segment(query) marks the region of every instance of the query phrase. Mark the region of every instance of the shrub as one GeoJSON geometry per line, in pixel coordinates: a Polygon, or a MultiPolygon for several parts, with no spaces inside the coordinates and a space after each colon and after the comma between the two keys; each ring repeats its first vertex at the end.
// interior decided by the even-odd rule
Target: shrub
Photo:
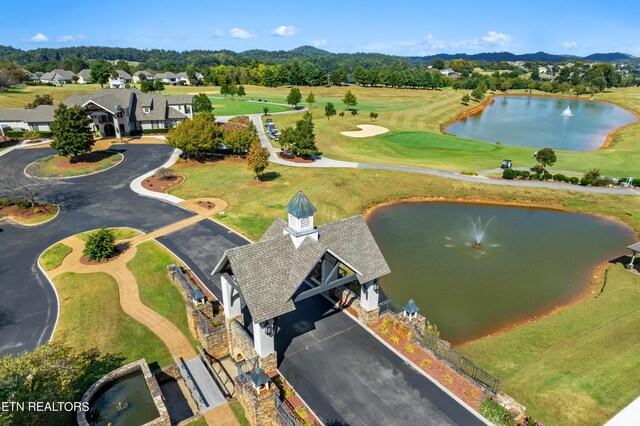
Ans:
{"type": "Polygon", "coordinates": [[[567,182],[568,180],[567,176],[566,176],[563,174],[558,173],[558,174],[553,175],[553,180],[561,182],[567,182]]]}
{"type": "Polygon", "coordinates": [[[602,175],[600,171],[600,169],[597,169],[593,168],[584,174],[584,178],[588,179],[592,181],[597,181],[602,175]]]}
{"type": "Polygon", "coordinates": [[[512,169],[504,169],[502,177],[505,179],[509,179],[510,180],[516,178],[518,175],[517,171],[516,171],[512,169]]]}
{"type": "Polygon", "coordinates": [[[507,410],[496,402],[488,398],[483,398],[479,406],[479,412],[488,420],[495,424],[500,425],[509,426],[513,426],[517,424],[514,419],[513,415],[507,410]]]}
{"type": "Polygon", "coordinates": [[[477,176],[479,175],[475,172],[469,171],[461,171],[460,174],[462,175],[473,176],[477,176]]]}
{"type": "Polygon", "coordinates": [[[585,177],[584,177],[580,179],[580,185],[584,186],[588,186],[592,184],[592,181],[589,179],[585,177]]]}
{"type": "Polygon", "coordinates": [[[581,180],[577,177],[573,176],[569,178],[569,181],[570,183],[575,185],[579,183],[580,181],[581,180]]]}
{"type": "Polygon", "coordinates": [[[166,128],[162,129],[144,129],[142,130],[142,134],[157,134],[168,133],[170,129],[169,128],[166,128]]]}
{"type": "Polygon", "coordinates": [[[174,177],[175,173],[172,169],[163,167],[156,171],[154,175],[156,178],[168,180],[174,177]]]}
{"type": "Polygon", "coordinates": [[[30,207],[31,207],[31,203],[29,201],[21,200],[23,201],[19,201],[17,204],[20,209],[26,209],[30,207]]]}
{"type": "Polygon", "coordinates": [[[426,332],[434,337],[439,338],[440,334],[436,324],[426,321],[425,328],[426,332]]]}
{"type": "Polygon", "coordinates": [[[301,419],[304,420],[306,420],[308,416],[308,414],[307,410],[303,407],[297,407],[295,410],[296,415],[301,419]]]}
{"type": "Polygon", "coordinates": [[[104,227],[90,234],[86,243],[83,252],[84,255],[91,260],[96,261],[101,261],[109,259],[114,255],[116,250],[115,245],[115,235],[113,230],[104,227]]]}
{"type": "Polygon", "coordinates": [[[431,360],[428,360],[427,359],[423,360],[420,364],[420,366],[427,368],[431,365],[431,360]]]}
{"type": "Polygon", "coordinates": [[[413,345],[409,343],[407,344],[406,344],[404,349],[408,352],[406,353],[414,353],[415,351],[415,349],[413,345]]]}
{"type": "Polygon", "coordinates": [[[34,214],[38,214],[42,212],[42,209],[38,208],[35,208],[33,211],[34,214]]]}
{"type": "Polygon", "coordinates": [[[524,179],[529,179],[531,175],[531,173],[529,171],[525,170],[521,171],[520,172],[520,176],[524,179]]]}
{"type": "Polygon", "coordinates": [[[523,424],[526,426],[544,426],[544,424],[536,419],[532,417],[526,416],[523,424]]]}
{"type": "Polygon", "coordinates": [[[636,187],[640,186],[640,178],[637,178],[633,180],[632,185],[636,187]]]}
{"type": "Polygon", "coordinates": [[[388,317],[386,317],[385,319],[384,317],[383,324],[387,326],[393,323],[395,321],[392,318],[388,317]]]}
{"type": "Polygon", "coordinates": [[[394,335],[395,336],[391,336],[390,339],[393,343],[398,344],[400,342],[400,338],[399,337],[394,335]]]}
{"type": "Polygon", "coordinates": [[[5,131],[4,133],[6,137],[14,139],[14,138],[18,139],[23,138],[26,132],[24,131],[17,130],[13,130],[11,131],[5,131]]]}
{"type": "Polygon", "coordinates": [[[474,390],[467,390],[465,393],[466,396],[470,398],[475,398],[477,396],[477,392],[474,390]]]}
{"type": "Polygon", "coordinates": [[[453,382],[453,378],[448,374],[447,374],[443,376],[444,381],[446,381],[448,383],[452,384],[453,382]]]}
{"type": "Polygon", "coordinates": [[[542,180],[548,180],[552,179],[552,174],[545,170],[542,174],[539,179],[542,180]]]}
{"type": "Polygon", "coordinates": [[[384,325],[380,328],[380,330],[381,334],[385,335],[389,333],[389,329],[388,326],[384,325]]]}
{"type": "Polygon", "coordinates": [[[5,206],[11,206],[15,204],[13,200],[9,198],[1,198],[0,201],[0,205],[5,206]]]}

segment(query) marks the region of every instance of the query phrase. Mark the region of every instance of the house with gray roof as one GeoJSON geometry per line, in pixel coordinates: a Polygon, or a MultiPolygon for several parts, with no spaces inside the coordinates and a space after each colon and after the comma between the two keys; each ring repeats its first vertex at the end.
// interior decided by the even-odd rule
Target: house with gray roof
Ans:
{"type": "Polygon", "coordinates": [[[43,74],[40,78],[40,81],[44,83],[65,84],[70,84],[73,82],[73,78],[76,74],[71,71],[60,69],[54,69],[54,70],[43,74]]]}
{"type": "Polygon", "coordinates": [[[201,73],[197,72],[195,74],[195,80],[193,81],[190,80],[186,72],[181,72],[176,74],[177,78],[179,84],[184,85],[197,85],[204,77],[201,73]]]}
{"type": "Polygon", "coordinates": [[[116,70],[116,71],[118,78],[122,79],[125,83],[131,83],[132,81],[132,75],[127,72],[123,70],[116,70]]]}
{"type": "Polygon", "coordinates": [[[154,75],[150,72],[145,70],[141,70],[134,73],[132,77],[132,81],[137,84],[141,82],[142,81],[150,81],[155,79],[154,75]]]}
{"type": "Polygon", "coordinates": [[[171,72],[166,72],[162,73],[159,73],[155,75],[155,80],[157,80],[161,81],[166,84],[172,85],[176,85],[179,84],[179,80],[177,75],[175,73],[171,72]]]}
{"type": "Polygon", "coordinates": [[[40,105],[33,109],[0,109],[0,127],[5,128],[9,127],[15,130],[25,130],[50,131],[50,125],[53,120],[56,107],[51,105],[40,105]]]}
{"type": "Polygon", "coordinates": [[[180,122],[193,117],[193,96],[189,95],[171,96],[156,94],[144,93],[134,88],[106,88],[89,95],[73,95],[62,102],[68,106],[81,106],[86,109],[93,122],[94,129],[107,137],[120,137],[137,133],[144,129],[162,129],[174,127],[180,122]]]}
{"type": "Polygon", "coordinates": [[[391,271],[363,217],[360,215],[314,227],[314,214],[316,210],[304,193],[300,192],[287,204],[288,221],[277,218],[258,242],[226,250],[211,274],[219,276],[222,289],[223,303],[226,320],[230,321],[241,315],[241,306],[246,305],[252,326],[254,348],[261,359],[274,354],[275,322],[278,317],[296,309],[297,302],[349,283],[358,283],[360,288],[360,307],[366,312],[377,312],[379,297],[379,279],[391,271]]]}
{"type": "Polygon", "coordinates": [[[86,84],[90,82],[91,80],[91,76],[90,69],[83,69],[77,74],[78,78],[77,83],[80,84],[86,84]]]}

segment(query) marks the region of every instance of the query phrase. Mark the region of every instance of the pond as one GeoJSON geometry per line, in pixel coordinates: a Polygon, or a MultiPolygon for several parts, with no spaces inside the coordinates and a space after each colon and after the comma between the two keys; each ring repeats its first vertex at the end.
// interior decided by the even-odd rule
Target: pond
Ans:
{"type": "Polygon", "coordinates": [[[615,221],[592,216],[537,209],[449,203],[401,203],[376,209],[367,220],[371,230],[393,272],[381,280],[381,286],[386,296],[401,304],[413,298],[426,318],[437,325],[443,338],[457,345],[489,334],[550,311],[575,299],[588,290],[595,270],[599,265],[626,253],[625,248],[635,241],[635,235],[629,227],[615,221]],[[482,246],[474,249],[471,244],[479,239],[482,246]]]}
{"type": "Polygon", "coordinates": [[[99,415],[99,421],[91,424],[104,425],[141,425],[159,417],[159,414],[151,395],[142,372],[138,371],[119,378],[108,384],[99,390],[90,407],[90,415],[99,415]],[[121,403],[124,405],[129,404],[126,408],[119,410],[117,406],[121,403]]]}
{"type": "Polygon", "coordinates": [[[603,145],[608,134],[615,129],[637,121],[635,115],[615,105],[605,102],[561,98],[518,96],[497,96],[492,103],[479,113],[462,118],[447,128],[445,132],[464,138],[500,143],[507,145],[536,148],[550,147],[554,149],[583,151],[596,149],[603,145]]]}

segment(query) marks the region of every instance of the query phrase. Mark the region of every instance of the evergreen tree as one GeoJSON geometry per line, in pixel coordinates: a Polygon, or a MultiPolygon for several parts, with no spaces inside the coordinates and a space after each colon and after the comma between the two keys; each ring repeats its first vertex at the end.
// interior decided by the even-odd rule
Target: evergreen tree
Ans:
{"type": "Polygon", "coordinates": [[[90,234],[83,250],[83,254],[89,259],[95,261],[104,261],[109,259],[116,253],[115,240],[115,235],[113,230],[103,227],[102,228],[90,234]]]}
{"type": "Polygon", "coordinates": [[[194,108],[195,112],[201,112],[210,113],[213,109],[212,104],[208,96],[203,93],[194,96],[194,108]]]}
{"type": "Polygon", "coordinates": [[[315,97],[313,93],[313,91],[310,91],[309,95],[307,96],[305,101],[308,103],[310,108],[312,107],[312,105],[315,101],[315,97]]]}
{"type": "Polygon", "coordinates": [[[319,152],[315,143],[315,139],[314,126],[311,111],[306,111],[302,119],[296,122],[295,133],[295,140],[291,147],[292,150],[299,155],[308,156],[320,153],[319,152]]]}
{"type": "Polygon", "coordinates": [[[53,137],[53,141],[50,146],[57,151],[60,156],[67,157],[72,157],[72,161],[77,161],[77,156],[89,152],[95,143],[91,126],[92,121],[87,115],[86,111],[81,107],[69,107],[62,104],[54,111],[54,119],[50,126],[53,137]]]}

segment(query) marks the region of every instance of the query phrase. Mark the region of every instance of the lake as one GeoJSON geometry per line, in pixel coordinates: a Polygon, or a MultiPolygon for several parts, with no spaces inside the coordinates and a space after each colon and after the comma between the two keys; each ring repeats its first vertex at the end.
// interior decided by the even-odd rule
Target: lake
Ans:
{"type": "Polygon", "coordinates": [[[369,226],[391,268],[392,273],[382,279],[381,286],[386,296],[403,305],[412,297],[426,318],[438,326],[443,338],[457,344],[481,337],[571,302],[588,290],[596,266],[626,253],[626,247],[636,241],[632,229],[615,221],[594,216],[535,209],[448,203],[401,203],[376,209],[368,219],[369,226]],[[480,250],[470,247],[475,238],[472,220],[478,229],[480,220],[486,229],[480,250]]]}
{"type": "Polygon", "coordinates": [[[605,102],[561,98],[518,96],[496,96],[492,104],[479,113],[462,118],[447,128],[446,133],[465,138],[493,142],[499,142],[505,145],[539,148],[549,147],[553,149],[583,151],[596,149],[603,145],[608,134],[613,130],[636,121],[635,115],[615,105],[605,102]],[[570,117],[566,112],[569,106],[570,117]]]}

